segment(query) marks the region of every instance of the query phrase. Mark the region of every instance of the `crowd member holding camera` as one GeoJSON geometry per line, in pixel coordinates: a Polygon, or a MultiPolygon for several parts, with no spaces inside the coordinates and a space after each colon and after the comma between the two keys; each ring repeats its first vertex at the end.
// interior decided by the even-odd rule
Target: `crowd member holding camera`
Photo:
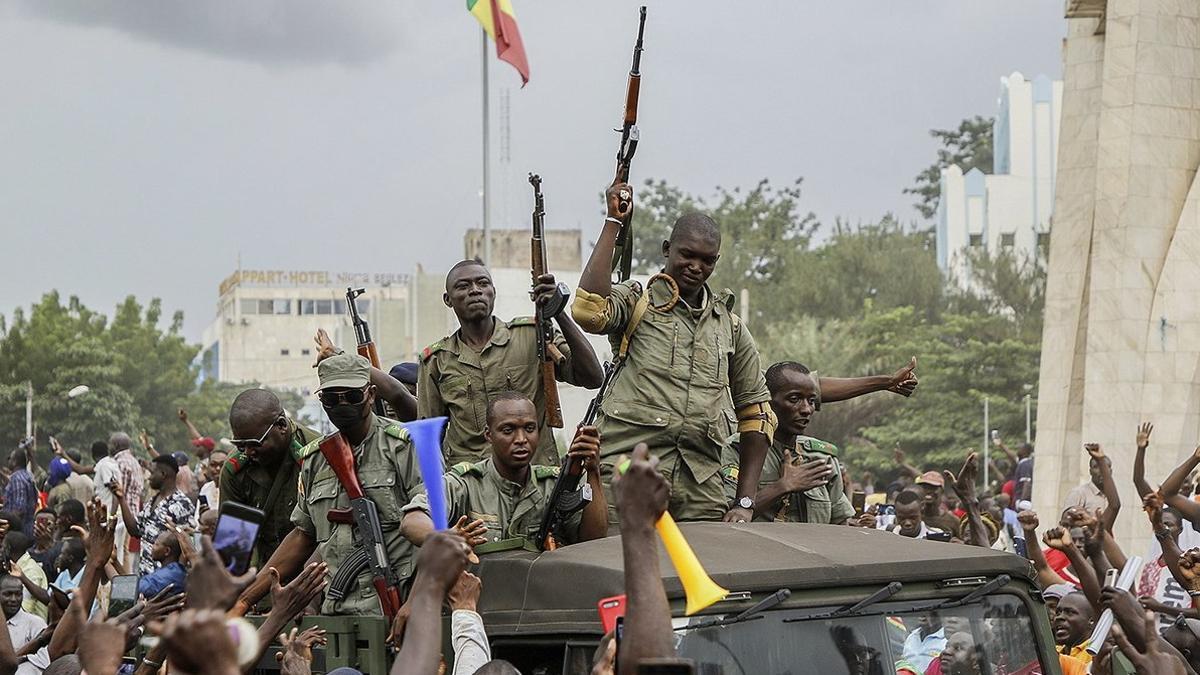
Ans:
{"type": "MultiPolygon", "coordinates": [[[[157,541],[162,533],[170,531],[176,526],[196,528],[195,505],[176,486],[178,466],[172,455],[164,454],[153,459],[149,483],[155,494],[136,515],[131,506],[129,497],[120,483],[113,483],[110,487],[118,501],[123,523],[131,536],[137,537],[151,547],[157,541]]],[[[148,552],[139,559],[139,573],[149,575],[161,566],[148,552]]]]}

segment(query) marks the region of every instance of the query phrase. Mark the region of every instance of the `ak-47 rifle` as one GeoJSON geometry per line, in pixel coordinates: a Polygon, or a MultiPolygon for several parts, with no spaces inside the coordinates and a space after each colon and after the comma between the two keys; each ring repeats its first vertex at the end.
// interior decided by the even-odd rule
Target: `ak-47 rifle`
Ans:
{"type": "MultiPolygon", "coordinates": [[[[542,551],[557,549],[558,531],[563,523],[575,513],[587,506],[592,500],[591,486],[585,482],[579,485],[583,470],[581,463],[569,457],[564,457],[537,534],[536,543],[542,551]]],[[[590,403],[579,426],[588,426],[593,425],[603,402],[603,398],[615,375],[620,369],[623,362],[613,363],[607,361],[604,365],[604,376],[598,392],[590,403]]]]}
{"type": "Polygon", "coordinates": [[[326,517],[330,522],[354,525],[356,532],[355,539],[362,544],[342,562],[329,587],[329,596],[336,601],[344,598],[361,570],[368,567],[372,570],[373,582],[384,614],[391,623],[401,606],[399,579],[392,569],[387,556],[387,550],[376,505],[365,494],[357,477],[352,449],[341,433],[335,433],[319,441],[319,448],[350,500],[350,509],[331,509],[326,517]]]}
{"type": "MultiPolygon", "coordinates": [[[[358,288],[348,287],[346,294],[347,311],[350,315],[352,324],[356,335],[357,353],[369,360],[372,367],[376,369],[381,369],[380,362],[376,346],[372,339],[367,322],[361,317],[357,305],[357,297],[365,293],[365,288],[358,288]]],[[[381,416],[386,415],[382,399],[377,396],[374,405],[376,414],[381,416]]]]}
{"type": "MultiPolygon", "coordinates": [[[[569,288],[562,282],[556,285],[555,293],[543,304],[535,304],[535,318],[538,330],[537,353],[540,368],[545,401],[546,425],[555,428],[562,428],[563,421],[555,371],[557,364],[562,361],[563,355],[554,344],[554,328],[552,320],[560,314],[565,307],[570,294],[569,288]]],[[[533,283],[537,284],[540,277],[548,272],[544,234],[544,204],[540,176],[530,173],[528,179],[534,190],[535,204],[532,214],[531,263],[533,283]]]]}
{"type": "MultiPolygon", "coordinates": [[[[636,125],[640,88],[640,61],[643,48],[643,37],[646,14],[646,6],[641,6],[640,11],[639,30],[634,48],[632,65],[629,75],[622,128],[615,130],[621,132],[621,142],[617,151],[616,182],[627,183],[629,179],[630,167],[641,135],[636,125]]],[[[631,195],[627,196],[622,193],[619,206],[620,212],[627,214],[616,239],[612,262],[612,271],[618,274],[618,281],[630,279],[633,247],[631,213],[629,213],[631,195]]]]}

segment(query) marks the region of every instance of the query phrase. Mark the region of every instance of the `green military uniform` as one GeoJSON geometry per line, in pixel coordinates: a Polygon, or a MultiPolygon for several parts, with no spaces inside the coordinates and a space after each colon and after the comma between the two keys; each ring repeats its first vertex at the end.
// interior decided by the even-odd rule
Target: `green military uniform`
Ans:
{"type": "MultiPolygon", "coordinates": [[[[779,480],[783,473],[783,461],[808,461],[820,459],[832,462],[834,473],[826,485],[812,488],[802,493],[788,493],[778,499],[767,514],[755,516],[754,521],[797,522],[824,524],[839,524],[854,515],[854,509],[844,490],[844,482],[837,459],[838,450],[835,445],[812,437],[798,436],[794,446],[788,447],[774,438],[764,462],[759,487],[759,495],[764,487],[779,480]]],[[[727,496],[731,500],[736,496],[740,436],[734,434],[723,452],[723,465],[721,472],[725,482],[727,496]]]]}
{"type": "MultiPolygon", "coordinates": [[[[219,480],[221,502],[234,502],[243,504],[265,511],[265,520],[260,530],[255,550],[256,564],[265,562],[292,529],[291,516],[297,500],[297,485],[302,459],[302,450],[310,443],[320,438],[319,434],[296,424],[289,419],[290,458],[284,458],[277,467],[272,469],[249,461],[245,453],[238,451],[230,455],[223,466],[219,480]]],[[[209,505],[215,509],[219,505],[209,505]]]]}
{"type": "MultiPolygon", "coordinates": [[[[479,554],[517,548],[538,551],[536,537],[559,471],[559,467],[530,465],[530,478],[524,486],[501,477],[490,457],[478,463],[461,463],[452,467],[444,476],[449,522],[454,525],[463,515],[470,520],[481,519],[488,529],[487,542],[474,549],[479,554]]],[[[577,541],[582,516],[582,509],[562,524],[567,544],[577,541]]],[[[423,490],[404,508],[405,512],[416,510],[429,512],[428,497],[423,490]]]]}
{"type": "MultiPolygon", "coordinates": [[[[400,533],[401,509],[422,486],[416,457],[407,430],[397,422],[376,416],[371,432],[361,445],[354,448],[356,472],[364,492],[376,505],[391,566],[400,579],[407,579],[412,574],[412,546],[400,533]]],[[[336,576],[340,564],[360,543],[354,525],[330,522],[327,517],[331,509],[348,509],[351,503],[332,469],[318,449],[319,440],[309,445],[304,452],[308,456],[300,476],[300,498],[292,514],[292,523],[315,539],[321,559],[328,564],[330,577],[336,576]]],[[[322,614],[380,615],[381,611],[370,568],[364,568],[342,601],[336,602],[327,596],[322,607],[322,614]]]]}
{"type": "MultiPolygon", "coordinates": [[[[552,429],[545,424],[545,397],[537,354],[538,329],[533,317],[520,317],[506,323],[496,320],[492,339],[478,352],[462,340],[459,331],[425,348],[420,361],[418,376],[418,417],[423,418],[449,416],[444,445],[447,465],[463,462],[478,462],[490,453],[483,435],[488,401],[497,393],[510,390],[526,395],[533,401],[541,424],[539,445],[532,460],[540,464],[559,464],[559,456],[552,429]]],[[[556,379],[578,385],[570,349],[561,333],[555,328],[554,343],[565,358],[556,368],[556,379]]]]}
{"type": "MultiPolygon", "coordinates": [[[[676,520],[720,520],[730,506],[720,474],[722,447],[739,426],[735,411],[759,404],[765,409],[770,399],[752,334],[733,311],[733,293],[727,289],[715,294],[705,285],[701,308],[691,308],[682,299],[666,312],[654,308],[668,305],[673,293],[666,281],[655,282],[645,291],[638,282],[630,281],[614,285],[599,314],[580,311],[589,302],[594,311],[600,297],[580,290],[572,313],[586,331],[621,338],[644,292],[649,293],[649,307],[631,334],[626,362],[605,396],[597,423],[602,438],[601,473],[606,489],[611,491],[611,477],[617,458],[643,441],[660,460],[659,469],[672,484],[669,511],[676,520]]],[[[617,523],[614,498],[607,492],[610,524],[617,523]]]]}

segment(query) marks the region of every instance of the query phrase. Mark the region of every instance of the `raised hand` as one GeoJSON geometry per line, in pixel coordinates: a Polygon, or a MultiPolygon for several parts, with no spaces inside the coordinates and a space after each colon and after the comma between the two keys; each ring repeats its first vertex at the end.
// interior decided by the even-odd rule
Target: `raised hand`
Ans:
{"type": "Polygon", "coordinates": [[[903,465],[906,461],[906,454],[897,443],[893,449],[893,453],[892,454],[894,462],[898,465],[903,465]]]}
{"type": "Polygon", "coordinates": [[[463,538],[469,546],[474,547],[487,542],[486,536],[488,529],[483,520],[477,519],[469,522],[467,516],[461,516],[455,524],[453,528],[454,532],[463,538]]]}
{"type": "Polygon", "coordinates": [[[337,354],[338,350],[324,329],[318,329],[314,339],[317,349],[317,353],[316,360],[313,365],[314,368],[323,360],[337,354]]]}
{"type": "Polygon", "coordinates": [[[894,373],[891,377],[888,389],[888,391],[902,395],[906,397],[911,396],[918,384],[918,379],[915,373],[915,369],[917,366],[917,357],[913,356],[908,364],[894,373]]]}
{"type": "Polygon", "coordinates": [[[279,612],[288,619],[285,623],[299,617],[309,605],[325,588],[328,565],[322,562],[309,564],[286,586],[281,585],[278,571],[273,567],[268,568],[271,579],[272,612],[279,612]]]}
{"type": "Polygon", "coordinates": [[[189,609],[207,610],[212,609],[224,612],[232,607],[237,600],[242,590],[254,580],[256,569],[252,568],[240,577],[232,576],[215,550],[210,537],[204,535],[201,539],[202,551],[188,576],[188,590],[186,605],[189,609]]]}
{"type": "Polygon", "coordinates": [[[1157,675],[1184,675],[1186,671],[1183,660],[1174,654],[1160,651],[1160,639],[1146,639],[1144,649],[1137,649],[1130,642],[1126,634],[1140,628],[1148,637],[1157,634],[1157,616],[1152,612],[1145,612],[1141,626],[1127,625],[1123,623],[1114,623],[1112,630],[1113,636],[1121,651],[1134,667],[1136,673],[1153,673],[1157,675]]]}
{"type": "Polygon", "coordinates": [[[1163,530],[1162,516],[1163,506],[1163,500],[1161,496],[1158,492],[1153,492],[1146,495],[1143,499],[1143,508],[1147,515],[1155,533],[1159,532],[1163,530]]]}
{"type": "Polygon", "coordinates": [[[1063,528],[1059,527],[1048,529],[1043,535],[1043,542],[1049,547],[1061,551],[1065,551],[1070,548],[1074,548],[1074,542],[1069,532],[1063,528]]]}
{"type": "Polygon", "coordinates": [[[633,214],[633,188],[628,183],[620,182],[614,182],[606,191],[607,216],[623,221],[633,214]]]}
{"type": "Polygon", "coordinates": [[[277,637],[284,649],[277,653],[275,659],[283,665],[282,672],[310,672],[310,666],[313,659],[312,647],[316,645],[327,645],[326,630],[313,626],[301,632],[298,627],[293,627],[289,633],[282,633],[277,637]]]}
{"type": "Polygon", "coordinates": [[[943,472],[943,476],[947,484],[952,485],[955,491],[963,502],[975,502],[975,486],[978,475],[978,456],[976,452],[970,452],[957,476],[948,470],[943,472]]]}
{"type": "Polygon", "coordinates": [[[463,571],[454,585],[449,591],[448,600],[452,610],[463,610],[476,611],[478,601],[481,591],[481,579],[467,571],[463,571]]]}
{"type": "Polygon", "coordinates": [[[82,630],[79,634],[76,653],[85,671],[91,673],[116,673],[120,667],[126,646],[127,630],[117,619],[91,622],[84,625],[82,630]]]}
{"type": "MultiPolygon", "coordinates": [[[[658,457],[650,455],[647,444],[641,443],[635,447],[624,472],[618,471],[613,475],[612,490],[616,499],[622,523],[634,526],[652,526],[667,509],[670,487],[666,480],[657,470],[658,457]]],[[[625,464],[623,459],[617,466],[625,464]]]]}
{"type": "Polygon", "coordinates": [[[158,633],[166,645],[170,661],[176,668],[189,673],[240,673],[236,658],[237,650],[233,644],[223,611],[214,609],[199,610],[190,609],[170,616],[161,624],[151,624],[151,630],[158,633]]]}
{"type": "Polygon", "coordinates": [[[186,423],[189,419],[187,411],[183,407],[177,409],[177,414],[180,421],[186,423]]]}
{"type": "Polygon", "coordinates": [[[1182,554],[1178,564],[1181,578],[1177,580],[1189,591],[1200,591],[1200,548],[1192,548],[1182,554]]]}
{"type": "Polygon", "coordinates": [[[1104,459],[1105,455],[1100,445],[1096,443],[1089,443],[1084,445],[1084,449],[1091,458],[1099,461],[1104,459]]]}
{"type": "Polygon", "coordinates": [[[98,499],[94,499],[87,505],[87,515],[89,527],[85,541],[88,562],[97,561],[101,564],[110,558],[114,550],[114,545],[116,518],[107,516],[107,511],[98,499]]]}
{"type": "Polygon", "coordinates": [[[1137,449],[1144,450],[1149,446],[1150,438],[1154,426],[1150,423],[1144,423],[1138,427],[1136,438],[1137,449]]]}
{"type": "Polygon", "coordinates": [[[173,583],[151,598],[145,600],[142,612],[146,621],[153,621],[183,610],[186,598],[183,593],[175,592],[173,583]]]}
{"type": "Polygon", "coordinates": [[[1024,511],[1021,511],[1018,515],[1018,521],[1024,530],[1028,532],[1037,530],[1040,524],[1037,513],[1031,510],[1024,511]]]}

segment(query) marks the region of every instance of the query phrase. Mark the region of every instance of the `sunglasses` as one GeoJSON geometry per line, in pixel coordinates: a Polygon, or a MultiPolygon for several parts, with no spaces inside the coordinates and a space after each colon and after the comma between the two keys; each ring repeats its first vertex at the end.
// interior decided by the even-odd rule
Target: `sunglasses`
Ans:
{"type": "Polygon", "coordinates": [[[254,448],[261,447],[266,437],[276,426],[286,422],[284,414],[280,414],[268,427],[258,439],[231,439],[230,442],[233,446],[239,449],[254,448]]]}
{"type": "Polygon", "coordinates": [[[361,405],[367,399],[367,387],[362,389],[352,389],[338,392],[325,390],[321,390],[317,392],[317,397],[324,407],[331,408],[343,403],[350,405],[361,405]]]}

